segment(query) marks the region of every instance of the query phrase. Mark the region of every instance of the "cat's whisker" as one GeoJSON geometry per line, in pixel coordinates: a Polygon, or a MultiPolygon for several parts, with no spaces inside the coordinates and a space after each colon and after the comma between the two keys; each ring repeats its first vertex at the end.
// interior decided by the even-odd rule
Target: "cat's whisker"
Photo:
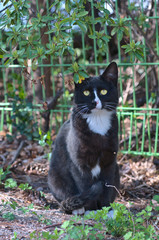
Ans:
{"type": "Polygon", "coordinates": [[[116,107],[117,105],[117,103],[105,103],[104,105],[112,106],[116,107]]]}
{"type": "Polygon", "coordinates": [[[87,106],[86,105],[82,105],[84,106],[78,107],[75,109],[75,113],[76,119],[80,117],[82,115],[86,113],[88,113],[89,110],[87,106]]]}
{"type": "Polygon", "coordinates": [[[78,107],[75,109],[75,113],[79,113],[84,110],[89,108],[85,105],[84,105],[80,107],[78,107]]]}
{"type": "Polygon", "coordinates": [[[114,105],[112,104],[117,105],[117,102],[107,102],[107,104],[109,104],[114,105]]]}
{"type": "Polygon", "coordinates": [[[104,104],[104,108],[110,110],[116,110],[117,105],[115,103],[114,105],[109,103],[110,104],[104,104]]]}
{"type": "Polygon", "coordinates": [[[78,116],[83,114],[88,113],[89,109],[88,111],[88,108],[83,108],[85,109],[82,109],[78,112],[78,116]]]}
{"type": "Polygon", "coordinates": [[[105,107],[109,107],[115,109],[117,107],[115,106],[109,105],[105,105],[105,107]]]}
{"type": "Polygon", "coordinates": [[[111,111],[116,111],[116,109],[114,108],[107,107],[104,109],[111,111]]]}

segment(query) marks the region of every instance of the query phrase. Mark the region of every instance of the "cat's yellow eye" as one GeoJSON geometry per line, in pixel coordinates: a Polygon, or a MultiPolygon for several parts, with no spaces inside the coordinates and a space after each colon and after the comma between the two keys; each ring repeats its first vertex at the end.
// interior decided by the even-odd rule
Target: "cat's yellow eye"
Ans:
{"type": "Polygon", "coordinates": [[[90,91],[88,90],[84,90],[83,93],[85,96],[89,96],[90,95],[90,91]]]}
{"type": "Polygon", "coordinates": [[[100,92],[101,95],[106,95],[107,94],[107,90],[106,89],[102,89],[100,92]]]}

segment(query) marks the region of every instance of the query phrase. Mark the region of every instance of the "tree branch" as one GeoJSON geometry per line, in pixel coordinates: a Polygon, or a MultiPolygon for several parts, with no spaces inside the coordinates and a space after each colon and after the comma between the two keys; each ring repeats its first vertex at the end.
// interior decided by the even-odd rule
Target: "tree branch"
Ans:
{"type": "Polygon", "coordinates": [[[155,57],[158,61],[159,60],[159,56],[157,54],[154,50],[150,42],[147,38],[147,36],[143,31],[138,24],[138,23],[135,19],[131,12],[126,8],[126,12],[128,16],[129,15],[136,26],[136,27],[140,33],[145,39],[146,44],[148,48],[149,48],[151,52],[155,57]]]}
{"type": "Polygon", "coordinates": [[[46,103],[48,102],[44,103],[46,110],[43,114],[42,112],[42,116],[44,119],[43,130],[45,133],[49,130],[50,114],[50,110],[55,109],[55,108],[57,104],[58,99],[60,98],[63,93],[63,89],[60,89],[57,93],[55,97],[52,98],[50,102],[46,103]]]}

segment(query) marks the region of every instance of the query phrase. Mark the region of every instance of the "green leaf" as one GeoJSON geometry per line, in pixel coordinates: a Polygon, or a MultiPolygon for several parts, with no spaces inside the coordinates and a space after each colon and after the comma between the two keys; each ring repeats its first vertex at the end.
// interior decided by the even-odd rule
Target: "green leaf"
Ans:
{"type": "Polygon", "coordinates": [[[117,36],[120,42],[122,40],[123,36],[123,31],[121,30],[119,30],[117,34],[117,36]]]}
{"type": "Polygon", "coordinates": [[[65,8],[68,13],[70,12],[70,6],[69,8],[70,2],[71,1],[67,0],[65,2],[65,8]]]}
{"type": "Polygon", "coordinates": [[[132,232],[129,232],[124,235],[124,240],[127,240],[131,238],[132,236],[132,232]]]}
{"type": "Polygon", "coordinates": [[[138,60],[143,61],[144,59],[144,57],[140,54],[136,52],[134,54],[138,60]]]}
{"type": "Polygon", "coordinates": [[[108,15],[110,15],[110,11],[108,9],[104,9],[104,13],[108,15]]]}
{"type": "MultiPolygon", "coordinates": [[[[10,1],[8,0],[7,0],[4,2],[4,6],[10,1]]],[[[2,2],[2,1],[1,0],[1,2],[2,2]]]]}
{"type": "Polygon", "coordinates": [[[156,195],[152,198],[159,203],[159,195],[156,195]]]}
{"type": "Polygon", "coordinates": [[[78,18],[85,16],[88,14],[88,11],[85,11],[81,12],[78,14],[77,15],[78,18]]]}
{"type": "Polygon", "coordinates": [[[74,49],[72,47],[68,47],[68,51],[69,51],[71,55],[74,55],[74,49]]]}
{"type": "Polygon", "coordinates": [[[51,16],[42,16],[41,22],[46,22],[53,21],[55,19],[51,16]]]}
{"type": "Polygon", "coordinates": [[[112,38],[110,36],[106,35],[105,34],[102,38],[105,42],[110,42],[108,41],[112,38]]]}
{"type": "Polygon", "coordinates": [[[54,28],[46,32],[45,33],[45,34],[49,34],[57,31],[56,30],[55,28],[54,28]]]}
{"type": "Polygon", "coordinates": [[[65,221],[62,225],[61,227],[65,229],[69,226],[70,222],[71,221],[65,221]]]}
{"type": "Polygon", "coordinates": [[[151,212],[152,211],[152,207],[148,205],[147,205],[145,209],[146,211],[151,212]]]}
{"type": "Polygon", "coordinates": [[[79,73],[79,75],[85,78],[88,78],[89,76],[86,72],[82,71],[77,72],[79,73]]]}
{"type": "Polygon", "coordinates": [[[122,45],[121,47],[126,49],[128,46],[129,45],[122,45]]]}
{"type": "Polygon", "coordinates": [[[11,12],[10,11],[8,8],[6,11],[7,16],[10,17],[11,12]]]}
{"type": "Polygon", "coordinates": [[[97,37],[94,35],[88,35],[88,37],[92,39],[96,39],[97,37]]]}
{"type": "Polygon", "coordinates": [[[17,183],[14,179],[10,178],[6,180],[5,183],[5,188],[12,188],[17,187],[17,183]]]}
{"type": "Polygon", "coordinates": [[[117,33],[118,29],[118,27],[117,29],[116,27],[112,29],[111,34],[113,36],[117,33]]]}
{"type": "Polygon", "coordinates": [[[11,208],[13,208],[15,210],[18,206],[17,202],[13,201],[10,203],[11,208]]]}
{"type": "Polygon", "coordinates": [[[72,63],[72,67],[74,71],[74,72],[78,72],[79,68],[79,67],[78,65],[76,61],[73,65],[72,63]]]}
{"type": "Polygon", "coordinates": [[[30,191],[32,189],[31,185],[30,187],[28,183],[24,183],[26,184],[21,183],[19,186],[20,189],[25,190],[29,189],[30,191]]]}
{"type": "Polygon", "coordinates": [[[2,215],[2,218],[4,218],[10,221],[15,219],[15,215],[13,213],[9,212],[5,213],[2,215]]]}
{"type": "Polygon", "coordinates": [[[60,22],[60,26],[61,26],[66,23],[70,23],[72,20],[72,18],[70,17],[68,18],[66,18],[61,21],[60,22]]]}
{"type": "Polygon", "coordinates": [[[73,77],[74,82],[77,83],[79,82],[79,76],[76,72],[73,77]]]}
{"type": "Polygon", "coordinates": [[[132,51],[131,48],[126,47],[128,48],[125,50],[125,53],[127,53],[132,51]]]}
{"type": "Polygon", "coordinates": [[[78,21],[75,22],[74,25],[77,24],[85,34],[87,31],[87,27],[84,22],[78,20],[78,21]]]}
{"type": "Polygon", "coordinates": [[[141,217],[138,217],[136,220],[137,223],[143,223],[144,221],[145,220],[141,217]]]}

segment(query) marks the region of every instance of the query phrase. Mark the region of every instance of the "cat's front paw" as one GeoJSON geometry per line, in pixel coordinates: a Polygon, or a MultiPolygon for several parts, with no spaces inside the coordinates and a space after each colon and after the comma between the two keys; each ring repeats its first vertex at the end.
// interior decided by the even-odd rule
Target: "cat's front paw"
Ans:
{"type": "Polygon", "coordinates": [[[83,207],[72,211],[72,214],[75,215],[83,215],[85,212],[85,208],[83,207]]]}

